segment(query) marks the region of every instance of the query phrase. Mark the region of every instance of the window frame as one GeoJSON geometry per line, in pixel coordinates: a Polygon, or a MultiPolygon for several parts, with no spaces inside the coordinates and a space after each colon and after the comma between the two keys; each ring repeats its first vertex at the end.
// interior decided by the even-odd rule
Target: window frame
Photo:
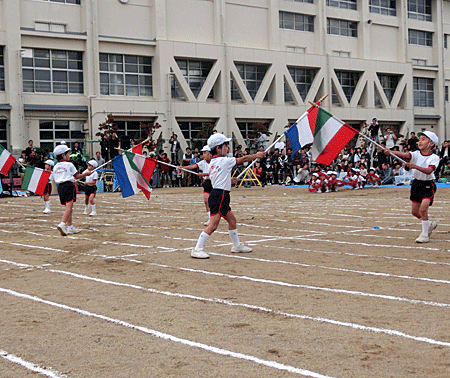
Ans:
{"type": "MultiPolygon", "coordinates": [[[[296,87],[303,101],[305,101],[307,95],[311,87],[317,72],[317,68],[288,66],[287,68],[296,87]],[[305,79],[303,81],[300,79],[305,79]]],[[[286,84],[285,91],[285,102],[294,102],[292,97],[291,101],[286,97],[292,96],[286,84]]]]}
{"type": "Polygon", "coordinates": [[[357,10],[357,0],[327,0],[326,3],[327,6],[335,7],[343,9],[357,10]]]}
{"type": "MultiPolygon", "coordinates": [[[[208,60],[188,59],[176,58],[175,60],[195,98],[198,98],[198,96],[211,70],[215,63],[215,60],[208,60]],[[197,69],[201,74],[196,76],[194,73],[196,69],[190,66],[197,64],[201,65],[197,69]],[[198,88],[195,88],[194,83],[199,83],[198,88]],[[185,68],[181,65],[185,64],[185,68]]],[[[176,79],[175,81],[172,74],[171,86],[172,84],[171,94],[172,98],[179,99],[184,99],[183,93],[179,87],[176,79]]],[[[214,86],[208,95],[207,99],[215,99],[214,86]]]]}
{"type": "Polygon", "coordinates": [[[327,18],[327,34],[330,35],[358,38],[358,22],[339,19],[331,18],[327,18]],[[338,32],[332,32],[333,30],[336,31],[338,32]],[[334,23],[334,25],[331,24],[334,23]]]}
{"type": "Polygon", "coordinates": [[[432,32],[414,29],[408,29],[408,43],[409,45],[413,45],[429,47],[433,47],[433,34],[432,32]]]}
{"type": "MultiPolygon", "coordinates": [[[[243,81],[252,100],[254,100],[264,78],[270,65],[259,64],[241,63],[235,63],[235,66],[241,77],[243,81]],[[251,77],[254,75],[254,79],[251,77]]],[[[233,80],[231,80],[231,100],[242,100],[238,89],[233,80]]],[[[268,101],[267,93],[263,101],[268,101]]]]}
{"type": "Polygon", "coordinates": [[[414,107],[419,107],[434,108],[434,79],[430,78],[418,77],[413,77],[413,87],[414,107]]]}
{"type": "Polygon", "coordinates": [[[431,0],[408,0],[407,4],[408,18],[411,19],[415,19],[421,21],[427,21],[432,22],[432,4],[431,0]]]}
{"type": "Polygon", "coordinates": [[[397,6],[396,0],[369,0],[369,12],[371,13],[375,13],[383,15],[396,16],[396,4],[397,6]]]}
{"type": "Polygon", "coordinates": [[[279,11],[279,28],[285,30],[292,30],[306,32],[310,32],[314,33],[314,28],[315,16],[305,14],[290,12],[283,11],[279,11]],[[288,18],[292,18],[292,20],[288,20],[288,18]]]}

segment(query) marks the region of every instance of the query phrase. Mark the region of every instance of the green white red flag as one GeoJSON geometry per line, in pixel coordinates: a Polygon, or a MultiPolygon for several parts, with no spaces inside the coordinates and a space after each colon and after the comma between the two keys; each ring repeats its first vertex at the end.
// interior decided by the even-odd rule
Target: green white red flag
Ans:
{"type": "Polygon", "coordinates": [[[339,153],[355,135],[359,134],[359,131],[353,128],[339,119],[335,117],[323,109],[319,107],[315,123],[314,134],[314,139],[311,150],[313,160],[320,164],[329,165],[336,157],[339,153]]]}
{"type": "Polygon", "coordinates": [[[11,155],[7,149],[5,149],[1,144],[0,147],[0,173],[4,175],[7,175],[12,165],[15,163],[16,159],[11,155]]]}
{"type": "Polygon", "coordinates": [[[45,170],[31,166],[27,166],[22,182],[21,189],[23,190],[27,190],[41,196],[44,194],[45,187],[49,180],[50,175],[52,171],[45,170]]]}

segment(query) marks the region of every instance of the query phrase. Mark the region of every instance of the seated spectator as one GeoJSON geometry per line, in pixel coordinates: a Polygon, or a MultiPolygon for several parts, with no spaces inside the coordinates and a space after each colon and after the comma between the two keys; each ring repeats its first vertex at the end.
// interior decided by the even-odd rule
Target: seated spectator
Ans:
{"type": "Polygon", "coordinates": [[[381,184],[384,185],[389,185],[394,183],[394,174],[392,168],[391,169],[389,163],[383,163],[380,171],[379,174],[381,180],[381,184]]]}
{"type": "Polygon", "coordinates": [[[97,163],[97,167],[99,167],[104,164],[105,164],[105,161],[103,157],[101,157],[101,153],[98,151],[97,150],[96,155],[94,159],[97,163]]]}

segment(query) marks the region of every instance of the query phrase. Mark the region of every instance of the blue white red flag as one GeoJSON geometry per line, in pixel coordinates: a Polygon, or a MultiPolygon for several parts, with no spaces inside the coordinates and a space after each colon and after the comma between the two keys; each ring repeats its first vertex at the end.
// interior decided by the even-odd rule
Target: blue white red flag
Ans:
{"type": "Polygon", "coordinates": [[[115,157],[112,161],[116,176],[121,188],[123,198],[137,194],[141,189],[148,200],[152,190],[150,182],[156,164],[156,160],[128,151],[124,151],[122,155],[115,157]]]}
{"type": "Polygon", "coordinates": [[[317,114],[317,109],[314,105],[300,117],[285,133],[286,137],[288,138],[291,145],[292,150],[292,154],[294,154],[298,151],[304,146],[313,143],[314,139],[314,131],[315,121],[317,114]]]}

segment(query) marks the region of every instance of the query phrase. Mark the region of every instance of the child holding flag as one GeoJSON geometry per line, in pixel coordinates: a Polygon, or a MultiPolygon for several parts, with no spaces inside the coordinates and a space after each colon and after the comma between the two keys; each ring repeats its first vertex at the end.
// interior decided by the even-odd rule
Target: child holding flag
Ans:
{"type": "Polygon", "coordinates": [[[236,226],[236,219],[230,207],[231,173],[234,167],[239,164],[259,158],[263,158],[266,152],[259,152],[252,155],[248,155],[237,158],[231,157],[226,157],[229,151],[228,143],[232,138],[227,138],[222,134],[216,133],[209,138],[207,143],[211,150],[212,158],[209,167],[209,177],[213,187],[208,200],[211,216],[209,225],[200,235],[196,245],[191,252],[191,257],[203,259],[209,258],[209,256],[204,250],[204,246],[211,235],[217,228],[221,216],[228,222],[229,230],[229,234],[233,244],[231,251],[237,253],[247,253],[253,250],[240,242],[236,226]]]}
{"type": "MultiPolygon", "coordinates": [[[[43,211],[43,213],[47,214],[51,213],[50,206],[50,196],[52,189],[51,182],[52,184],[53,177],[53,173],[51,173],[48,182],[45,187],[43,197],[45,204],[45,208],[43,211]]],[[[46,171],[52,171],[53,165],[54,167],[54,162],[50,159],[45,161],[45,165],[44,166],[46,171]]]]}
{"type": "Polygon", "coordinates": [[[97,163],[94,159],[87,162],[87,169],[82,173],[93,172],[86,178],[85,185],[85,209],[83,214],[91,216],[95,216],[97,215],[95,202],[94,201],[97,189],[96,184],[98,177],[97,171],[92,172],[96,167],[97,169],[97,163]],[[92,211],[89,215],[89,202],[92,208],[92,211]]]}
{"type": "Polygon", "coordinates": [[[66,236],[69,234],[75,234],[80,232],[80,230],[75,228],[72,223],[73,202],[76,202],[76,193],[75,180],[91,175],[91,171],[86,171],[82,174],[78,173],[74,165],[70,161],[70,148],[62,144],[55,147],[54,152],[53,152],[59,162],[54,166],[53,177],[58,186],[58,192],[61,204],[65,206],[65,211],[62,217],[62,221],[57,227],[62,236],[66,236]]]}
{"type": "Polygon", "coordinates": [[[422,232],[415,241],[418,243],[428,243],[433,230],[437,227],[436,221],[429,221],[428,214],[428,209],[433,203],[434,195],[436,191],[436,186],[434,182],[435,178],[434,172],[439,164],[440,159],[438,155],[433,154],[433,149],[438,145],[439,140],[436,134],[430,131],[424,131],[417,134],[419,140],[417,143],[419,150],[411,152],[403,152],[387,150],[384,151],[385,154],[393,154],[407,161],[406,167],[414,170],[414,179],[411,185],[411,190],[410,199],[412,202],[412,214],[420,220],[422,225],[422,232]]]}

